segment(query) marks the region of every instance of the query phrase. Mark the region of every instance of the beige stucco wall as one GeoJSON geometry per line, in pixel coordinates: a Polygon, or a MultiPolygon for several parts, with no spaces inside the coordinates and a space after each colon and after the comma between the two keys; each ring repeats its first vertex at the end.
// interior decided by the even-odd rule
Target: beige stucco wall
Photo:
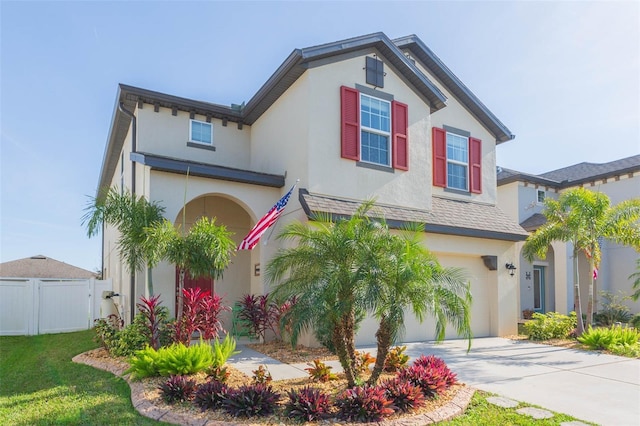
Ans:
{"type": "MultiPolygon", "coordinates": [[[[224,127],[221,120],[212,118],[211,123],[213,127],[213,144],[215,151],[186,145],[189,140],[190,120],[189,112],[177,111],[177,115],[173,116],[170,109],[160,107],[159,112],[155,113],[153,105],[145,104],[142,109],[136,109],[138,131],[137,150],[142,152],[193,161],[226,166],[234,168],[247,169],[250,164],[250,140],[251,130],[250,126],[243,126],[242,130],[237,129],[237,123],[229,122],[224,127]]],[[[206,117],[195,114],[194,119],[205,122],[206,117]]]]}

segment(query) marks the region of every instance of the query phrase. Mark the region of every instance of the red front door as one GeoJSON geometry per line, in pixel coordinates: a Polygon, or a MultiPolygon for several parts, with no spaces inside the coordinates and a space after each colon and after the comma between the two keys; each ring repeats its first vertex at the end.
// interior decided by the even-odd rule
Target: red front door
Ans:
{"type": "MultiPolygon", "coordinates": [[[[186,271],[184,279],[184,289],[187,289],[199,287],[203,292],[208,291],[213,294],[214,290],[214,283],[213,278],[208,277],[194,278],[191,277],[188,271],[186,271]]],[[[178,311],[179,289],[179,282],[180,276],[178,267],[176,269],[176,279],[175,283],[176,289],[176,312],[178,311]]]]}

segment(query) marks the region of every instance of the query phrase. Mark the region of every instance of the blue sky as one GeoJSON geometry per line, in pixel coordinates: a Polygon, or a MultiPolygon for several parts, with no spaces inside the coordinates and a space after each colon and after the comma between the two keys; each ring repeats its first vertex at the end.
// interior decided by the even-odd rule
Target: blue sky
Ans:
{"type": "Polygon", "coordinates": [[[119,82],[179,96],[226,105],[248,101],[294,48],[302,48],[380,31],[393,38],[416,33],[472,91],[516,134],[516,139],[498,147],[498,165],[536,174],[581,162],[606,162],[640,153],[640,2],[354,2],[171,2],[165,1],[123,2],[0,1],[0,124],[0,262],[41,254],[93,271],[100,268],[100,236],[88,240],[80,221],[89,196],[94,196],[119,82]]]}

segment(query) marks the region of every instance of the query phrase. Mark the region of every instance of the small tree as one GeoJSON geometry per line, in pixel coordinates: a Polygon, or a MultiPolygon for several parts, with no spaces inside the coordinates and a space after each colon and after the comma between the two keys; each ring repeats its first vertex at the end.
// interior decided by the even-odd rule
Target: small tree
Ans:
{"type": "MultiPolygon", "coordinates": [[[[544,213],[548,221],[529,236],[523,248],[523,256],[531,262],[536,255],[544,260],[549,245],[554,241],[571,242],[573,249],[574,307],[577,314],[577,335],[583,334],[585,326],[582,320],[582,308],[580,298],[580,282],[578,272],[578,256],[580,252],[587,256],[592,271],[599,267],[601,256],[600,239],[604,238],[640,250],[640,198],[626,200],[612,207],[608,195],[581,188],[575,188],[560,195],[559,200],[545,199],[544,213]]],[[[592,323],[594,276],[593,274],[589,283],[588,299],[586,320],[588,325],[592,323]]]]}
{"type": "Polygon", "coordinates": [[[190,228],[186,234],[167,220],[147,229],[148,237],[146,243],[147,250],[151,255],[151,260],[154,265],[161,260],[166,260],[177,266],[179,272],[178,309],[176,317],[179,321],[183,314],[183,300],[184,278],[187,271],[193,278],[204,277],[219,278],[230,262],[232,252],[235,248],[235,244],[225,226],[215,224],[215,218],[201,217],[190,228]]]}
{"type": "Polygon", "coordinates": [[[91,198],[82,217],[82,224],[87,226],[87,235],[91,237],[98,234],[103,224],[114,226],[120,233],[118,244],[119,254],[125,262],[130,273],[138,272],[147,264],[147,293],[153,297],[152,268],[149,262],[150,256],[146,249],[145,242],[147,238],[146,228],[161,222],[163,218],[164,208],[157,203],[148,201],[144,196],[137,197],[127,191],[120,192],[118,188],[114,187],[100,193],[98,197],[91,198]]]}

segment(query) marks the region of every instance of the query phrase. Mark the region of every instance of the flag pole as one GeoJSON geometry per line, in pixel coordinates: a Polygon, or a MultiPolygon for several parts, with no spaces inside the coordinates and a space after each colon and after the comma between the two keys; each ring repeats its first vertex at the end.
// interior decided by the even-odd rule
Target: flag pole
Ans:
{"type": "MultiPolygon", "coordinates": [[[[263,242],[263,246],[265,246],[267,245],[269,241],[271,236],[275,230],[275,228],[279,220],[280,216],[279,216],[272,226],[269,234],[265,240],[263,242]]],[[[298,178],[290,191],[293,191],[299,182],[301,180],[298,178]]]]}

